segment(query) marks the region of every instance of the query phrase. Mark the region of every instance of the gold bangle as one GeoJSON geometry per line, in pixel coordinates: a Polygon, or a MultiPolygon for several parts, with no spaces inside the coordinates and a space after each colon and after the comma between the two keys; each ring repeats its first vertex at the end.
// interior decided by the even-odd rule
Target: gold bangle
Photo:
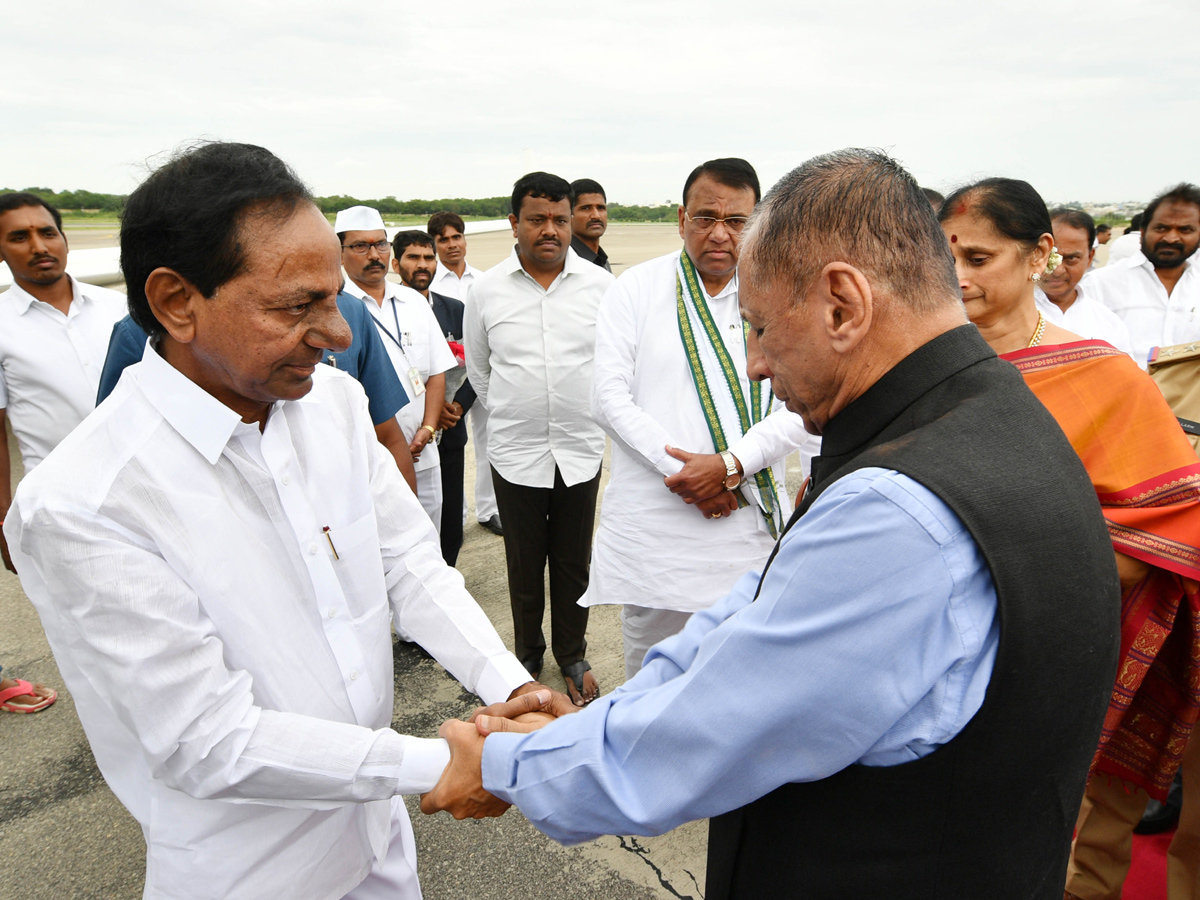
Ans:
{"type": "Polygon", "coordinates": [[[432,437],[436,437],[436,429],[428,424],[423,424],[421,429],[427,429],[432,437]]]}

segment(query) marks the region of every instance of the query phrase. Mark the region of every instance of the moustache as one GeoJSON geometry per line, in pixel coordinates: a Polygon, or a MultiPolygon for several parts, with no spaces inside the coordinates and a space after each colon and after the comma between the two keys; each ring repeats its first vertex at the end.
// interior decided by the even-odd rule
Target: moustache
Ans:
{"type": "Polygon", "coordinates": [[[364,267],[364,271],[375,269],[382,269],[386,268],[381,263],[373,262],[368,264],[364,267]]]}
{"type": "Polygon", "coordinates": [[[1184,252],[1184,245],[1180,243],[1158,242],[1154,248],[1157,253],[1166,250],[1173,250],[1181,253],[1184,252]]]}
{"type": "Polygon", "coordinates": [[[31,265],[35,265],[41,262],[47,261],[54,262],[58,262],[58,258],[51,255],[40,255],[31,259],[31,265]]]}
{"type": "Polygon", "coordinates": [[[547,245],[560,246],[561,242],[557,239],[545,239],[537,241],[538,245],[547,245]]]}

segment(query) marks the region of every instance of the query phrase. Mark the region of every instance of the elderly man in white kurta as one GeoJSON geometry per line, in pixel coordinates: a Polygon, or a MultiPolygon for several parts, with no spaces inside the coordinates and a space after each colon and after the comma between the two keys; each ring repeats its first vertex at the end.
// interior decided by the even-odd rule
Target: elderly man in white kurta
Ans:
{"type": "Polygon", "coordinates": [[[122,257],[133,319],[151,335],[142,362],[127,369],[110,397],[21,484],[4,526],[26,593],[35,605],[106,782],[141,825],[147,842],[146,899],[416,900],[420,897],[411,827],[399,795],[428,791],[450,758],[444,741],[397,734],[391,728],[394,694],[391,623],[413,637],[470,690],[487,699],[513,695],[530,679],[441,556],[433,528],[374,431],[361,385],[320,360],[349,346],[351,334],[335,302],[341,280],[338,241],[295,174],[266,150],[250,145],[208,143],[164,165],[129,197],[122,225],[122,257]],[[232,249],[233,259],[187,252],[209,239],[232,249]]]}
{"type": "Polygon", "coordinates": [[[691,173],[685,188],[679,226],[686,248],[628,269],[606,293],[598,317],[592,410],[595,418],[613,440],[611,476],[603,498],[588,590],[581,605],[621,603],[627,678],[638,672],[648,647],[681,629],[691,615],[723,597],[741,575],[764,564],[790,511],[785,488],[785,457],[794,450],[815,447],[799,416],[775,405],[768,385],[751,382],[746,373],[745,325],[739,315],[736,271],[737,241],[760,193],[755,172],[744,160],[712,160],[691,173]]]}

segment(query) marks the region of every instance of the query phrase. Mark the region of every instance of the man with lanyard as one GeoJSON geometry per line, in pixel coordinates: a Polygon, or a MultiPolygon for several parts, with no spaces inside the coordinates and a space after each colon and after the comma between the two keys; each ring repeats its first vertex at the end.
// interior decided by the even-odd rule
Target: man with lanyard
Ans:
{"type": "Polygon", "coordinates": [[[593,414],[613,441],[611,477],[603,500],[585,606],[621,603],[627,678],[636,674],[649,647],[681,629],[691,615],[726,595],[740,576],[763,565],[790,507],[786,495],[784,458],[799,447],[814,453],[818,441],[807,433],[799,416],[774,405],[769,383],[751,382],[746,375],[745,327],[738,310],[737,260],[741,234],[759,198],[759,181],[750,163],[740,159],[716,159],[695,168],[686,181],[678,220],[685,248],[625,271],[605,296],[598,317],[593,397],[593,414]]]}
{"type": "MultiPolygon", "coordinates": [[[[463,541],[463,527],[466,511],[464,491],[465,451],[467,440],[467,426],[464,418],[475,402],[475,391],[465,378],[465,359],[451,376],[457,380],[447,387],[439,429],[441,433],[438,442],[443,500],[440,534],[443,558],[448,565],[454,566],[463,541]]],[[[423,231],[398,231],[393,240],[393,269],[404,284],[426,298],[448,343],[458,344],[456,360],[462,353],[464,307],[462,301],[433,292],[430,287],[437,264],[433,239],[423,231]]]]}
{"type": "Polygon", "coordinates": [[[344,290],[362,300],[380,331],[395,369],[412,401],[401,409],[397,417],[412,454],[417,475],[417,496],[435,526],[440,528],[442,496],[438,449],[433,439],[439,427],[445,392],[445,372],[457,364],[424,297],[409,288],[389,282],[386,277],[391,250],[380,213],[371,207],[357,206],[338,212],[334,226],[342,245],[342,264],[348,278],[344,290]]]}
{"type": "MultiPolygon", "coordinates": [[[[468,290],[482,272],[466,262],[467,242],[465,236],[465,224],[461,217],[452,212],[442,211],[432,215],[427,224],[427,232],[434,241],[438,262],[430,287],[434,293],[459,300],[466,304],[468,300],[468,290]]],[[[487,430],[488,412],[483,403],[476,401],[468,413],[476,467],[475,488],[475,511],[477,520],[482,527],[498,536],[503,534],[487,457],[487,430]]]]}

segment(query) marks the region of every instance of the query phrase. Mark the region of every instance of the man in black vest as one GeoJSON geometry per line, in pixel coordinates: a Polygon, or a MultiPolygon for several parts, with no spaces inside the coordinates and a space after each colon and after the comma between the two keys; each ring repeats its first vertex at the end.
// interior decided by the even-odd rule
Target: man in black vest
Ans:
{"type": "Polygon", "coordinates": [[[824,442],[806,492],[764,571],[746,575],[727,598],[693,617],[683,631],[651,648],[641,673],[584,711],[524,735],[550,718],[510,720],[542,699],[557,714],[566,704],[550,695],[488,709],[472,723],[444,723],[452,760],[422,809],[449,809],[456,817],[492,815],[514,802],[538,828],[567,843],[606,834],[661,833],[687,820],[711,817],[706,897],[925,900],[1057,900],[1062,894],[1071,831],[1111,688],[1118,650],[1118,580],[1107,531],[1088,476],[1057,425],[1010,364],[997,359],[965,317],[949,248],[917,183],[882,153],[855,150],[815,158],[786,176],[765,198],[740,248],[740,305],[750,328],[748,364],[824,442]]]}
{"type": "MultiPolygon", "coordinates": [[[[464,493],[464,451],[467,441],[467,430],[464,417],[475,401],[475,393],[466,377],[461,359],[459,369],[447,371],[446,395],[439,427],[440,431],[439,450],[443,499],[441,511],[440,532],[442,555],[448,565],[454,566],[463,541],[464,493]]],[[[393,240],[393,268],[404,284],[420,293],[427,299],[447,341],[460,346],[463,339],[463,302],[430,290],[437,264],[433,238],[424,232],[410,230],[397,233],[393,240]]]]}

